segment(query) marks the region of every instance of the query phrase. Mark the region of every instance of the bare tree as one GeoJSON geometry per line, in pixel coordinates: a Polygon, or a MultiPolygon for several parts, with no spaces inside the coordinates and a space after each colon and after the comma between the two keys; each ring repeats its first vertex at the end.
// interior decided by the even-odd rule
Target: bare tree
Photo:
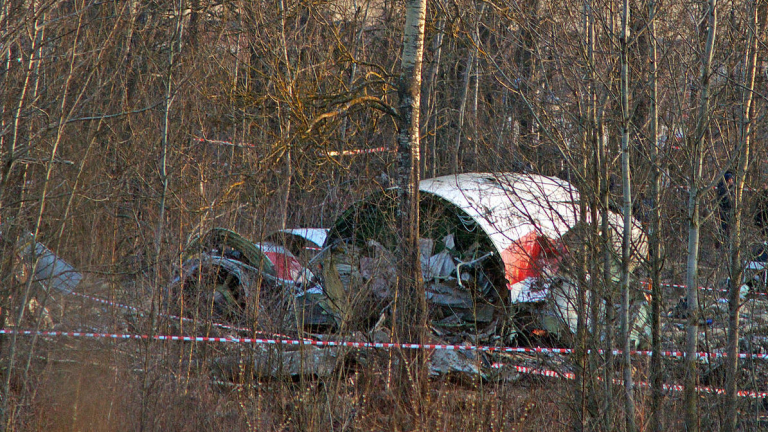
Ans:
{"type": "Polygon", "coordinates": [[[688,203],[688,251],[686,272],[688,321],[687,325],[684,390],[685,422],[688,431],[699,431],[699,420],[697,406],[697,362],[699,311],[698,294],[698,265],[700,245],[701,221],[701,208],[702,193],[707,189],[702,187],[702,170],[704,155],[704,141],[710,118],[710,91],[715,40],[717,36],[717,0],[709,0],[706,9],[707,35],[701,62],[699,102],[695,128],[687,138],[691,160],[688,181],[689,192],[688,203]]]}
{"type": "Polygon", "coordinates": [[[621,70],[621,86],[620,90],[621,108],[621,137],[622,159],[623,211],[623,229],[621,271],[621,320],[623,373],[624,389],[624,402],[626,426],[629,432],[633,432],[637,430],[633,392],[633,387],[630,335],[630,318],[629,314],[630,300],[630,291],[629,280],[633,224],[630,161],[630,119],[631,115],[629,101],[630,86],[629,67],[629,29],[630,11],[629,0],[623,0],[623,6],[620,42],[621,70]]]}
{"type": "Polygon", "coordinates": [[[649,236],[649,257],[651,288],[651,346],[652,354],[650,368],[650,375],[652,392],[650,405],[651,419],[647,430],[657,431],[662,429],[663,375],[661,360],[662,349],[661,332],[661,316],[663,297],[663,292],[661,288],[661,208],[660,203],[661,193],[661,171],[660,167],[658,123],[659,119],[658,64],[656,30],[657,12],[658,6],[656,0],[648,0],[648,16],[649,48],[648,57],[650,64],[650,105],[649,109],[650,123],[648,134],[652,170],[650,203],[651,207],[651,224],[649,236]]]}
{"type": "Polygon", "coordinates": [[[740,110],[739,135],[735,152],[738,164],[735,176],[735,186],[731,219],[732,225],[730,240],[730,274],[728,299],[729,305],[726,368],[726,398],[724,431],[731,432],[737,430],[737,410],[736,399],[738,375],[739,329],[739,319],[741,304],[740,291],[743,267],[742,260],[742,250],[744,246],[742,238],[742,218],[745,206],[743,204],[745,179],[749,166],[751,143],[753,128],[753,102],[757,69],[758,36],[760,29],[758,19],[758,1],[751,1],[749,7],[748,34],[744,57],[744,72],[740,110]]]}
{"type": "MultiPolygon", "coordinates": [[[[426,10],[426,0],[409,0],[406,4],[406,18],[403,36],[401,70],[398,82],[397,150],[398,164],[397,183],[400,189],[400,197],[398,207],[399,228],[402,239],[399,244],[397,269],[398,275],[393,316],[396,341],[424,343],[426,333],[426,299],[421,277],[419,247],[419,235],[420,125],[419,118],[420,110],[421,72],[423,52],[426,10]]],[[[408,390],[415,415],[420,416],[424,407],[420,406],[426,382],[425,354],[422,350],[416,357],[402,355],[401,389],[408,390]]]]}

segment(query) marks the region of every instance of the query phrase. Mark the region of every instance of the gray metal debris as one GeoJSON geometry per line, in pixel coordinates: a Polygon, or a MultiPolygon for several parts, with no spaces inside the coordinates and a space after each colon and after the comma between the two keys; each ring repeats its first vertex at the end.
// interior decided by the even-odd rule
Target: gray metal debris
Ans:
{"type": "Polygon", "coordinates": [[[23,271],[25,275],[31,273],[33,268],[33,282],[37,282],[46,289],[53,289],[62,293],[69,294],[77,287],[83,278],[82,274],[76,271],[73,267],[42,244],[34,241],[34,237],[30,232],[20,237],[17,249],[23,263],[23,271]]]}

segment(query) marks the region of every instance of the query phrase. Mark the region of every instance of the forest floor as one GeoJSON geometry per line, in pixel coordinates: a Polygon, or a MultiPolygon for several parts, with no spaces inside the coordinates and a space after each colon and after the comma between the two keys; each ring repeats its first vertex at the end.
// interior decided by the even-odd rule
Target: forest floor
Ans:
{"type": "MultiPolygon", "coordinates": [[[[476,374],[450,374],[431,377],[428,391],[417,401],[406,401],[396,395],[392,384],[394,352],[386,350],[345,350],[327,372],[306,374],[281,373],[281,356],[297,348],[209,342],[187,342],[44,335],[20,337],[16,371],[11,382],[19,407],[14,417],[21,430],[272,430],[276,431],[343,430],[392,430],[399,429],[450,430],[553,431],[567,429],[580,407],[573,403],[576,387],[569,375],[574,371],[567,357],[547,352],[503,354],[484,357],[483,378],[476,374]],[[275,362],[265,369],[253,365],[266,360],[275,362]],[[528,367],[527,373],[522,373],[520,366],[528,367]]],[[[149,335],[151,317],[80,296],[55,294],[45,304],[48,315],[39,330],[149,335]]],[[[768,342],[764,336],[768,318],[768,297],[752,293],[744,303],[742,352],[768,354],[768,342]]],[[[721,352],[724,335],[724,309],[715,290],[704,295],[705,321],[701,327],[702,351],[721,352]]],[[[85,284],[84,293],[150,311],[151,299],[100,284],[85,284]]],[[[619,408],[606,406],[604,368],[582,383],[588,394],[598,395],[598,399],[585,400],[583,408],[597,413],[608,408],[618,425],[621,421],[619,408]]],[[[765,393],[768,373],[764,360],[743,359],[740,389],[765,393]]],[[[764,425],[768,404],[764,398],[740,398],[743,422],[748,429],[764,425]]],[[[721,416],[722,396],[701,392],[702,426],[717,431],[721,416]]],[[[724,388],[722,357],[701,360],[701,386],[724,388]]],[[[671,317],[664,320],[665,348],[680,351],[684,335],[684,319],[671,317]]],[[[670,388],[665,397],[665,422],[671,431],[677,428],[682,420],[679,391],[670,388]]],[[[665,356],[666,384],[682,384],[680,360],[665,356]]],[[[649,356],[637,356],[635,362],[635,382],[648,382],[649,356]]],[[[641,386],[637,392],[640,421],[646,423],[649,391],[641,386]]],[[[188,330],[188,334],[228,337],[241,336],[223,330],[188,330]]],[[[669,287],[667,300],[671,314],[680,292],[669,287]]],[[[617,384],[609,390],[618,406],[621,389],[617,384]]]]}

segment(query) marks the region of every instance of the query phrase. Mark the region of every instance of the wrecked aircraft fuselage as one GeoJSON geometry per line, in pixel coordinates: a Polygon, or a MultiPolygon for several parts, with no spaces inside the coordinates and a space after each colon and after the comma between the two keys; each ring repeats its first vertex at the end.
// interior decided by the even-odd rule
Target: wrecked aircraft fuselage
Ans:
{"type": "MultiPolygon", "coordinates": [[[[576,286],[573,277],[560,269],[563,257],[568,256],[567,235],[582,222],[579,209],[579,193],[571,184],[560,179],[530,174],[500,174],[468,173],[423,180],[420,184],[420,250],[422,275],[431,316],[431,326],[439,336],[461,339],[518,330],[505,327],[509,317],[517,314],[526,317],[522,327],[565,337],[576,330],[576,286]]],[[[332,311],[340,325],[355,329],[364,329],[379,321],[391,302],[396,282],[396,258],[393,254],[398,240],[396,214],[398,189],[390,189],[370,196],[347,209],[337,220],[326,241],[321,271],[325,293],[329,298],[327,309],[332,311]]],[[[621,239],[622,217],[611,213],[609,224],[615,232],[614,239],[621,239]]],[[[643,245],[644,238],[638,224],[633,230],[634,244],[643,245]]]]}

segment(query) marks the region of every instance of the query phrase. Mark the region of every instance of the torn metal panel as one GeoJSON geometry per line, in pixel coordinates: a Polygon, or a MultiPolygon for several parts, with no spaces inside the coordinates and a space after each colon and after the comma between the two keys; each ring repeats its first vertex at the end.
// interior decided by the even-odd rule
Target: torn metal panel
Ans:
{"type": "MultiPolygon", "coordinates": [[[[277,349],[259,345],[253,348],[252,353],[254,360],[254,373],[258,376],[277,378],[294,378],[302,376],[327,377],[335,373],[348,362],[364,365],[370,364],[381,351],[366,349],[352,349],[345,347],[317,347],[308,345],[295,348],[277,349]]],[[[457,375],[486,378],[486,372],[489,364],[483,353],[470,351],[452,350],[433,350],[429,352],[428,364],[430,377],[457,375]]],[[[219,357],[214,362],[214,367],[218,372],[228,376],[235,376],[239,370],[240,364],[235,362],[232,357],[219,357]]],[[[378,338],[371,334],[373,342],[391,342],[390,338],[378,338]]],[[[355,341],[364,338],[359,334],[354,334],[355,341]]],[[[400,360],[396,357],[391,360],[396,363],[400,360]]],[[[436,344],[443,341],[431,341],[436,344]]]]}
{"type": "Polygon", "coordinates": [[[531,286],[531,278],[539,277],[544,266],[556,266],[558,256],[563,252],[558,240],[577,223],[579,215],[579,193],[572,185],[560,179],[538,175],[509,173],[500,174],[468,173],[425,180],[420,185],[420,192],[433,194],[451,203],[463,211],[487,236],[494,246],[493,250],[503,261],[505,281],[512,300],[517,301],[524,299],[523,291],[531,286]]]}
{"type": "Polygon", "coordinates": [[[339,367],[349,350],[348,348],[340,348],[336,347],[324,348],[309,346],[303,346],[297,349],[275,350],[270,347],[258,346],[254,348],[254,372],[258,375],[276,377],[294,377],[305,376],[328,377],[339,367]]]}
{"type": "Polygon", "coordinates": [[[429,360],[429,375],[434,376],[456,375],[460,374],[464,375],[477,376],[484,378],[486,377],[482,370],[485,363],[482,359],[482,354],[477,352],[468,352],[456,350],[435,350],[430,353],[429,360]]]}
{"type": "Polygon", "coordinates": [[[244,316],[248,298],[253,296],[258,284],[264,282],[267,286],[270,282],[263,279],[263,274],[253,270],[242,262],[237,260],[207,253],[199,253],[198,255],[185,261],[179,275],[173,279],[168,288],[169,300],[170,305],[180,314],[191,318],[206,319],[211,318],[222,319],[232,322],[240,322],[244,316]]]}
{"type": "Polygon", "coordinates": [[[34,268],[33,281],[38,283],[47,289],[53,289],[60,292],[68,294],[72,292],[79,284],[83,277],[82,274],[77,271],[67,262],[47,248],[42,243],[34,242],[34,238],[31,233],[27,233],[19,239],[18,248],[18,254],[22,258],[23,266],[23,272],[28,275],[34,268]]]}

